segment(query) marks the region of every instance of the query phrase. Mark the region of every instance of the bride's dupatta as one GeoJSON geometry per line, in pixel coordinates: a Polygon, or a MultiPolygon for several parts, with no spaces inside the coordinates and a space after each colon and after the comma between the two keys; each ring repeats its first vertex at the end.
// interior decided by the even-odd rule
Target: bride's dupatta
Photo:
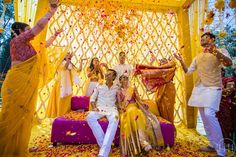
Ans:
{"type": "MultiPolygon", "coordinates": [[[[155,145],[156,146],[164,146],[164,142],[162,133],[161,129],[160,124],[156,116],[157,115],[155,115],[150,111],[149,110],[144,108],[140,101],[140,98],[136,98],[136,103],[137,103],[139,108],[145,115],[148,129],[150,129],[151,137],[150,135],[151,141],[151,143],[155,145]]],[[[131,87],[130,86],[128,91],[131,93],[131,92],[135,94],[135,97],[138,97],[138,94],[136,94],[135,90],[131,87]]]]}
{"type": "Polygon", "coordinates": [[[150,111],[149,110],[144,108],[142,104],[140,104],[137,100],[137,103],[139,107],[140,111],[141,109],[143,113],[144,113],[146,118],[147,124],[148,129],[151,130],[151,134],[152,134],[150,137],[151,143],[155,145],[156,146],[164,146],[164,141],[161,129],[159,120],[157,119],[156,115],[155,115],[150,111]]]}
{"type": "Polygon", "coordinates": [[[37,99],[39,84],[42,85],[46,78],[46,70],[47,62],[46,55],[42,52],[21,63],[18,64],[11,67],[6,76],[6,79],[4,80],[1,93],[2,93],[2,110],[0,114],[0,156],[5,156],[9,157],[13,156],[20,157],[27,156],[27,152],[28,142],[30,138],[31,131],[33,119],[33,115],[35,111],[37,99]]]}
{"type": "Polygon", "coordinates": [[[171,61],[161,66],[155,67],[157,66],[140,65],[136,65],[135,71],[135,75],[141,75],[142,79],[142,81],[148,92],[156,92],[162,85],[166,84],[172,80],[175,74],[176,67],[175,67],[176,65],[174,61],[171,61]]]}

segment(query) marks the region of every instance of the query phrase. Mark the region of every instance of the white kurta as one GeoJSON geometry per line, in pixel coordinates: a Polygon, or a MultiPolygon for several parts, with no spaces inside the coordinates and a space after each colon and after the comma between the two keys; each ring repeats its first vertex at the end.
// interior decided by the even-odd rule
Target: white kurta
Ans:
{"type": "MultiPolygon", "coordinates": [[[[210,147],[214,148],[217,152],[217,154],[221,156],[225,156],[226,152],[224,145],[224,141],[220,125],[217,118],[216,117],[216,113],[219,109],[219,107],[221,99],[222,91],[221,87],[205,87],[201,82],[196,86],[195,86],[192,92],[192,94],[188,102],[188,105],[191,106],[198,107],[200,112],[201,116],[208,139],[210,142],[210,147]]],[[[196,57],[188,69],[187,74],[189,74],[193,73],[193,71],[197,70],[196,57]]],[[[225,50],[219,49],[220,52],[226,56],[230,58],[229,53],[225,50]]]]}
{"type": "Polygon", "coordinates": [[[108,86],[105,84],[101,84],[103,85],[99,85],[95,88],[93,93],[90,99],[91,102],[96,102],[96,107],[100,110],[101,114],[107,115],[116,114],[118,113],[116,103],[116,93],[118,89],[118,86],[114,84],[113,85],[109,90],[108,86]]]}
{"type": "MultiPolygon", "coordinates": [[[[189,107],[190,106],[197,107],[207,107],[215,109],[217,112],[219,109],[219,107],[221,99],[222,91],[221,87],[205,87],[201,82],[199,85],[194,87],[192,93],[192,94],[188,102],[189,107]]],[[[189,68],[186,74],[190,75],[191,74],[196,70],[197,70],[197,66],[196,59],[195,57],[189,68]]],[[[230,56],[227,50],[223,49],[218,49],[221,53],[230,58],[230,56]]]]}
{"type": "Polygon", "coordinates": [[[119,114],[117,110],[116,103],[116,93],[118,89],[118,86],[114,85],[110,88],[105,84],[101,85],[99,85],[95,88],[94,92],[91,97],[91,102],[96,102],[96,106],[99,110],[99,112],[94,111],[90,111],[88,116],[86,118],[91,129],[96,139],[99,146],[100,146],[99,155],[106,157],[108,157],[110,152],[112,142],[115,136],[119,121],[119,114]],[[107,129],[105,133],[98,122],[98,118],[104,117],[105,115],[109,122],[107,129]]]}
{"type": "Polygon", "coordinates": [[[117,72],[117,76],[114,82],[115,84],[119,84],[119,77],[124,74],[127,74],[128,76],[132,75],[133,71],[133,67],[131,65],[127,64],[119,64],[117,65],[116,65],[112,68],[117,72]]]}

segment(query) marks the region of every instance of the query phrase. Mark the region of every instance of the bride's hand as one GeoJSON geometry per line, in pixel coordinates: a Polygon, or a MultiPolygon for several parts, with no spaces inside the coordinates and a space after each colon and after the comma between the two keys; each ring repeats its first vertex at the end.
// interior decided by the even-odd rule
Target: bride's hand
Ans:
{"type": "Polygon", "coordinates": [[[148,105],[144,103],[142,103],[142,105],[147,111],[149,109],[149,105],[148,105]]]}

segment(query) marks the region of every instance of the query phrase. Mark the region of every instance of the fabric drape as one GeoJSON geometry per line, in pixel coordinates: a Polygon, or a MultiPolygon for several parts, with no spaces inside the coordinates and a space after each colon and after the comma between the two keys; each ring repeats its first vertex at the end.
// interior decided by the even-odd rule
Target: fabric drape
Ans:
{"type": "Polygon", "coordinates": [[[142,65],[137,65],[136,68],[136,74],[140,74],[142,77],[142,81],[148,91],[153,92],[155,92],[155,100],[159,110],[160,116],[173,123],[174,121],[174,110],[175,98],[176,92],[174,84],[172,80],[175,74],[176,66],[174,61],[173,61],[168,62],[168,63],[158,67],[142,65]]]}
{"type": "Polygon", "coordinates": [[[155,67],[155,66],[140,65],[136,65],[135,75],[136,73],[136,75],[140,74],[142,77],[142,81],[146,88],[148,92],[156,92],[158,88],[172,80],[175,74],[176,67],[175,66],[175,62],[173,61],[169,62],[169,63],[162,66],[155,67]]]}

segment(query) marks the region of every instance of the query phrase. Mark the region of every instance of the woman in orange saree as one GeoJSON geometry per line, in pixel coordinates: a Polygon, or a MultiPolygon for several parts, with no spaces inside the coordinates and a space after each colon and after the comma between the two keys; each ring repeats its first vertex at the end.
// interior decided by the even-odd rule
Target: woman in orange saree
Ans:
{"type": "Polygon", "coordinates": [[[121,156],[129,156],[131,157],[136,156],[140,156],[144,154],[153,148],[157,148],[159,146],[163,146],[164,143],[160,126],[159,122],[154,114],[147,110],[148,106],[143,103],[140,99],[136,88],[130,87],[128,81],[128,77],[124,75],[120,76],[121,89],[117,93],[117,98],[120,111],[120,140],[121,156]]]}
{"type": "Polygon", "coordinates": [[[175,62],[172,60],[170,61],[162,59],[164,60],[160,61],[160,66],[154,66],[140,65],[136,65],[136,68],[135,75],[141,75],[143,84],[149,92],[154,93],[155,91],[155,96],[156,102],[160,115],[160,116],[174,124],[174,108],[176,92],[175,86],[172,80],[175,74],[176,66],[175,62]]]}
{"type": "Polygon", "coordinates": [[[36,26],[31,29],[28,25],[24,23],[16,22],[12,25],[12,39],[10,45],[11,56],[12,62],[12,67],[8,72],[5,80],[2,87],[2,110],[0,114],[0,156],[7,157],[23,157],[27,156],[28,152],[27,150],[31,132],[33,117],[35,111],[37,99],[38,91],[39,84],[42,78],[42,70],[46,63],[46,59],[44,53],[37,53],[33,47],[30,42],[35,36],[41,32],[55,12],[57,8],[56,5],[51,6],[51,10],[43,17],[39,20],[36,26]]]}

